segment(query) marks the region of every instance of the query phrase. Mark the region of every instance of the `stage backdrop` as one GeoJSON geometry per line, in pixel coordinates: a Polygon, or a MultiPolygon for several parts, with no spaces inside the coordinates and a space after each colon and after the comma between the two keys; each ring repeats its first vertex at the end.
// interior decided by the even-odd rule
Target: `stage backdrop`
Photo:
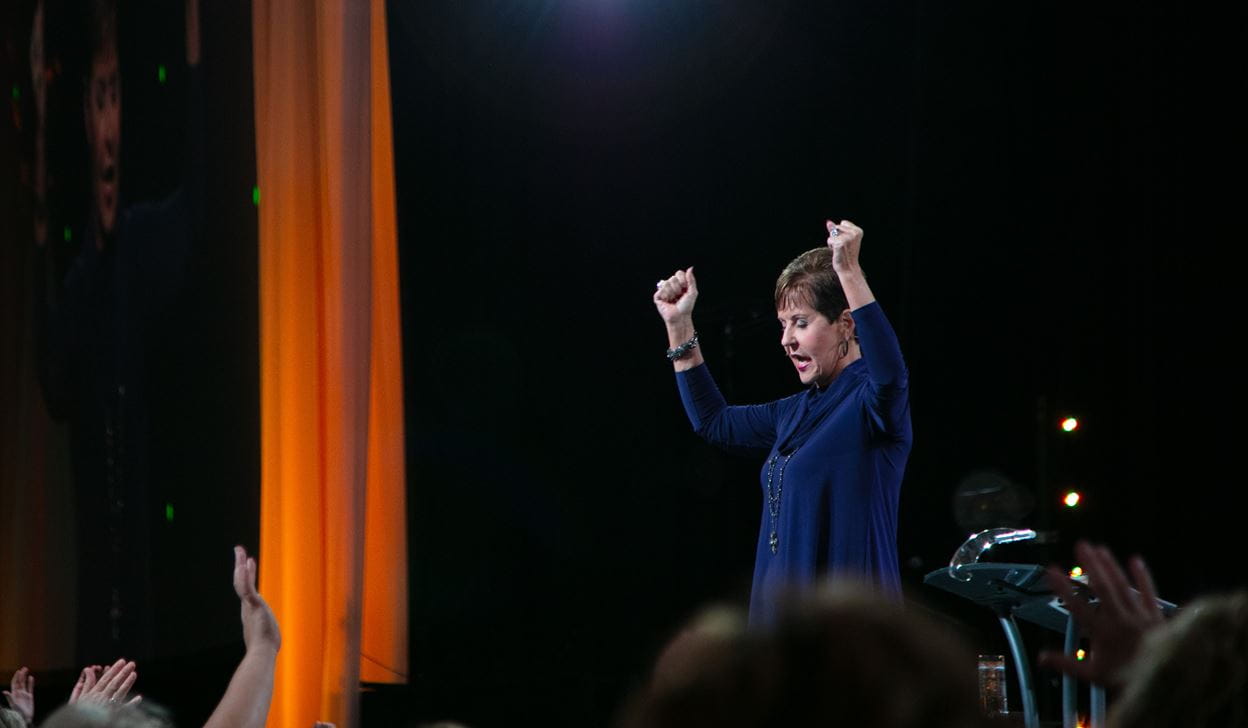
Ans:
{"type": "MultiPolygon", "coordinates": [[[[255,172],[248,2],[221,2],[202,16],[199,119],[206,156],[196,180],[210,214],[195,235],[182,272],[160,310],[146,311],[151,327],[143,347],[117,345],[115,349],[143,362],[141,386],[147,391],[148,428],[128,436],[146,445],[142,468],[149,473],[147,501],[131,504],[149,522],[152,623],[143,692],[165,702],[178,702],[161,679],[175,660],[201,665],[233,651],[239,639],[237,600],[228,584],[232,544],[257,544],[259,489],[259,422],[255,172]]],[[[66,271],[82,252],[88,199],[88,156],[82,117],[86,13],[74,0],[18,0],[0,10],[0,70],[6,106],[0,124],[0,584],[0,672],[24,664],[36,670],[50,709],[60,681],[77,669],[76,564],[83,550],[106,548],[102,543],[77,543],[75,522],[79,509],[72,466],[74,446],[66,419],[53,418],[41,382],[39,343],[50,309],[62,296],[66,271]],[[41,71],[31,69],[35,56],[42,56],[41,71]],[[35,92],[37,79],[47,96],[35,92]]],[[[167,201],[188,183],[190,90],[183,3],[135,0],[118,7],[121,84],[121,206],[129,211],[167,201]]],[[[207,668],[195,674],[209,686],[225,683],[207,668]]],[[[85,358],[74,363],[85,371],[105,364],[85,358]]]]}

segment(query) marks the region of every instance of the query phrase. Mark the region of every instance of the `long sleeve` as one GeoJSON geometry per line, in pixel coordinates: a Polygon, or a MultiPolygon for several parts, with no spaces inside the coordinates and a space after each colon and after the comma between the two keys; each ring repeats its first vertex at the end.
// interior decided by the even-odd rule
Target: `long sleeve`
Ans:
{"type": "Polygon", "coordinates": [[[706,364],[676,374],[678,388],[686,413],[695,432],[709,442],[723,447],[768,449],[774,444],[781,402],[746,406],[729,406],[718,389],[706,364]]]}
{"type": "Polygon", "coordinates": [[[878,302],[873,302],[852,312],[855,321],[859,342],[867,370],[870,390],[869,408],[871,412],[871,423],[877,434],[893,439],[909,439],[910,432],[908,371],[895,333],[878,302]]]}

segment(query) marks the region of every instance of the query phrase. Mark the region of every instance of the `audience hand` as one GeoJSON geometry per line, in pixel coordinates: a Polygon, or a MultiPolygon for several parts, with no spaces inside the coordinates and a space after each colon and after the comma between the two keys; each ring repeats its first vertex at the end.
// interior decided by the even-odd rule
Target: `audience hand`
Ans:
{"type": "Polygon", "coordinates": [[[235,546],[234,588],[240,600],[244,643],[248,652],[256,650],[271,650],[274,654],[280,649],[281,639],[280,632],[275,616],[266,601],[258,594],[256,586],[256,573],[257,569],[255,559],[247,556],[245,549],[241,546],[235,546]]]}
{"type": "Polygon", "coordinates": [[[22,715],[28,725],[33,724],[34,706],[34,698],[33,694],[35,679],[27,667],[22,667],[14,673],[11,679],[10,689],[2,692],[11,709],[22,715]]]}
{"type": "Polygon", "coordinates": [[[261,728],[265,726],[273,692],[277,655],[281,642],[280,632],[275,616],[266,601],[258,594],[256,586],[256,563],[240,545],[234,548],[235,562],[233,576],[233,586],[239,598],[245,653],[217,707],[207,721],[204,728],[261,728]]]}
{"type": "Polygon", "coordinates": [[[101,666],[96,665],[84,668],[71,693],[69,702],[108,706],[121,703],[132,704],[141,701],[141,696],[137,695],[128,701],[126,699],[137,678],[135,663],[124,659],[118,660],[101,673],[101,666]]]}
{"type": "Polygon", "coordinates": [[[1088,577],[1089,590],[1098,598],[1099,604],[1094,607],[1086,600],[1076,595],[1067,576],[1051,566],[1046,577],[1052,589],[1062,600],[1092,644],[1087,657],[1083,662],[1061,652],[1049,651],[1040,654],[1041,665],[1068,673],[1080,679],[1103,685],[1120,686],[1124,678],[1123,671],[1135,657],[1144,635],[1163,621],[1152,576],[1142,558],[1134,557],[1127,563],[1135,589],[1108,548],[1080,541],[1076,546],[1076,555],[1088,577]]]}

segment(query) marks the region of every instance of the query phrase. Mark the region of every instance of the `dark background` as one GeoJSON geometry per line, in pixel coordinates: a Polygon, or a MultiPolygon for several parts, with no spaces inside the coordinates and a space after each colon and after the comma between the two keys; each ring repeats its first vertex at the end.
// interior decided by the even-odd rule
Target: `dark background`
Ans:
{"type": "Polygon", "coordinates": [[[389,3],[408,411],[412,562],[412,669],[419,713],[481,723],[601,724],[680,621],[710,599],[745,599],[759,515],[758,461],[720,454],[691,435],[662,352],[667,342],[650,300],[655,280],[695,264],[702,293],[695,316],[710,365],[731,402],[755,402],[793,393],[798,383],[780,352],[770,295],[776,274],[791,257],[823,242],[823,219],[847,217],[866,228],[861,264],[898,333],[911,370],[915,445],[904,484],[899,534],[903,576],[915,603],[958,626],[985,651],[1003,650],[992,619],[919,585],[923,574],[944,564],[967,533],[954,519],[953,490],[971,472],[990,470],[1034,495],[1033,508],[1017,522],[1053,533],[1047,546],[1001,548],[1002,559],[1070,564],[1073,539],[1087,536],[1150,559],[1164,596],[1176,600],[1245,582],[1234,530],[1237,519],[1241,316],[1236,252],[1243,243],[1245,39],[1242,4],[1211,15],[1174,3],[1146,7],[1051,3],[775,2],[674,3],[604,0],[593,2],[389,3]],[[1079,434],[1062,440],[1055,424],[1067,412],[1083,419],[1079,434]],[[1058,504],[1068,486],[1086,494],[1076,512],[1058,504]]]}

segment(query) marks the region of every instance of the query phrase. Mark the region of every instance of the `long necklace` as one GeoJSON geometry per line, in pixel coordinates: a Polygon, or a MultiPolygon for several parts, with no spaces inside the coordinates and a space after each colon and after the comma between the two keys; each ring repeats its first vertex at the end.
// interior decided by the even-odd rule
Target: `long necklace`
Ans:
{"type": "Polygon", "coordinates": [[[795,453],[797,449],[782,458],[778,454],[772,456],[768,463],[768,468],[766,492],[771,528],[768,543],[772,554],[776,554],[778,550],[778,521],[783,483],[784,471],[789,461],[795,453]],[[773,478],[776,474],[776,466],[778,459],[780,463],[778,477],[774,478],[774,487],[773,478]]]}

